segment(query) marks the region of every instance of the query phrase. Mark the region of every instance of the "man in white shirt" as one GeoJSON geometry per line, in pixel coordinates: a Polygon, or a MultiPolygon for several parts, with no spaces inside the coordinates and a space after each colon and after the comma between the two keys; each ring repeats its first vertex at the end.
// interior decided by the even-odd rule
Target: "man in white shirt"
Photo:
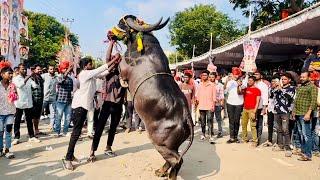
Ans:
{"type": "Polygon", "coordinates": [[[263,128],[263,115],[264,117],[267,113],[268,102],[269,92],[269,88],[266,83],[264,83],[262,79],[262,75],[260,71],[256,71],[254,74],[254,75],[256,78],[256,86],[261,92],[261,100],[260,100],[257,112],[257,124],[256,128],[257,128],[258,141],[258,145],[262,144],[261,143],[261,139],[263,128]]]}
{"type": "Polygon", "coordinates": [[[239,142],[238,138],[238,134],[240,125],[240,119],[243,108],[244,98],[243,100],[243,95],[239,95],[238,92],[238,81],[241,81],[239,75],[233,74],[231,78],[228,78],[228,79],[225,86],[225,91],[226,91],[228,95],[227,100],[227,109],[229,120],[229,124],[230,138],[227,142],[228,144],[232,143],[239,142]]]}
{"type": "Polygon", "coordinates": [[[18,99],[18,100],[14,102],[17,109],[16,111],[14,127],[14,132],[15,136],[13,141],[12,144],[15,145],[19,143],[20,135],[20,129],[21,119],[24,111],[26,119],[29,138],[29,142],[41,142],[35,137],[34,128],[33,130],[32,111],[33,104],[32,97],[32,90],[31,88],[36,86],[36,85],[30,78],[30,76],[26,76],[26,69],[24,65],[23,64],[19,64],[18,69],[19,67],[19,75],[13,78],[13,85],[14,83],[17,89],[18,99]]]}
{"type": "MultiPolygon", "coordinates": [[[[119,56],[115,59],[113,59],[109,62],[96,69],[93,69],[92,59],[85,58],[81,59],[80,64],[80,68],[83,70],[79,74],[79,78],[80,86],[78,90],[74,94],[72,105],[73,112],[71,118],[74,123],[74,127],[71,135],[69,144],[66,156],[66,158],[62,160],[65,168],[69,170],[73,170],[74,168],[72,162],[76,160],[74,153],[75,146],[79,138],[85,121],[87,116],[88,111],[94,110],[94,96],[97,90],[96,85],[96,78],[102,77],[107,75],[115,66],[118,62],[120,57],[119,56]]],[[[110,42],[113,46],[114,42],[110,42]]]]}

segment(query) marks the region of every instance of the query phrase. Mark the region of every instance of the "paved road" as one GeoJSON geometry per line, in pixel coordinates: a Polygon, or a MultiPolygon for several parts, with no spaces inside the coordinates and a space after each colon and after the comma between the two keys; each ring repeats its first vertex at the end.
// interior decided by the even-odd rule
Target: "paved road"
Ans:
{"type": "MultiPolygon", "coordinates": [[[[0,159],[0,168],[1,180],[14,179],[34,180],[69,179],[114,179],[118,180],[127,179],[134,180],[141,179],[145,180],[156,179],[161,179],[154,176],[154,170],[160,167],[164,162],[160,155],[155,151],[145,132],[141,134],[133,132],[129,134],[121,133],[117,134],[114,145],[114,149],[118,156],[114,158],[108,158],[103,155],[103,150],[106,144],[106,135],[102,136],[100,147],[97,153],[98,161],[93,164],[83,164],[77,167],[75,171],[71,172],[63,170],[60,160],[65,154],[69,140],[67,137],[61,138],[42,137],[42,142],[38,144],[32,144],[25,142],[18,145],[13,148],[16,156],[15,160],[0,159]],[[49,150],[51,146],[54,150],[49,150]]],[[[210,180],[214,179],[221,180],[249,180],[253,179],[266,180],[282,180],[286,179],[295,180],[320,180],[320,158],[314,157],[312,162],[299,162],[295,156],[291,158],[285,158],[283,152],[274,152],[269,148],[252,148],[247,144],[226,144],[227,137],[217,140],[217,145],[212,145],[207,142],[200,142],[197,134],[193,146],[184,158],[184,164],[180,172],[179,179],[190,180],[203,179],[210,180]]],[[[76,148],[76,156],[83,159],[89,154],[91,142],[89,139],[79,142],[76,148]]],[[[26,127],[23,125],[23,135],[22,140],[26,141],[26,127]]],[[[42,125],[44,131],[46,126],[42,125]]]]}

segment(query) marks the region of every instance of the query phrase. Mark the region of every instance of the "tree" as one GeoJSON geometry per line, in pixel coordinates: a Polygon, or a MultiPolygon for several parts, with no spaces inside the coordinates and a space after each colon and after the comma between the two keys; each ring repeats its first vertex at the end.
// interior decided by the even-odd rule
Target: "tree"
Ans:
{"type": "Polygon", "coordinates": [[[197,46],[196,47],[195,56],[200,55],[208,51],[210,47],[210,40],[211,32],[213,35],[213,48],[223,45],[229,42],[242,35],[242,31],[238,29],[236,21],[232,20],[226,15],[216,10],[215,6],[211,5],[194,5],[196,6],[186,9],[181,12],[177,12],[174,17],[169,26],[169,29],[171,37],[171,45],[177,46],[178,53],[185,54],[189,57],[192,57],[193,51],[193,45],[197,46]]]}
{"type": "MultiPolygon", "coordinates": [[[[66,28],[53,17],[44,14],[27,11],[23,13],[28,17],[29,40],[22,38],[21,42],[25,45],[29,46],[29,59],[25,62],[30,66],[35,64],[39,64],[43,66],[47,66],[49,64],[56,64],[56,54],[61,50],[61,46],[65,35],[66,28]]],[[[71,33],[69,37],[73,45],[77,45],[79,44],[77,36],[71,33]]]]}
{"type": "Polygon", "coordinates": [[[305,8],[310,6],[317,2],[319,2],[320,0],[228,0],[235,6],[232,8],[236,9],[238,8],[242,10],[243,14],[244,15],[248,17],[249,17],[249,10],[250,2],[253,3],[253,14],[252,12],[253,19],[251,27],[253,31],[259,28],[263,27],[281,19],[281,11],[285,9],[291,14],[293,14],[302,10],[305,8]]]}
{"type": "Polygon", "coordinates": [[[189,58],[187,56],[182,54],[178,52],[174,52],[176,53],[171,53],[168,55],[168,59],[170,64],[174,64],[178,62],[182,62],[187,59],[189,58]]]}

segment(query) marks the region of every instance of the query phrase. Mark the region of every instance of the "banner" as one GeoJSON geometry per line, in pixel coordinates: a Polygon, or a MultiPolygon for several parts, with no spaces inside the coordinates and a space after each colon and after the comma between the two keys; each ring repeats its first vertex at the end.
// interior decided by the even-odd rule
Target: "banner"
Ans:
{"type": "Polygon", "coordinates": [[[5,58],[6,60],[10,61],[13,66],[17,66],[21,62],[20,57],[27,58],[27,55],[30,48],[26,47],[20,46],[20,38],[22,35],[26,39],[28,38],[27,17],[22,16],[23,8],[23,0],[1,0],[1,12],[0,17],[1,21],[0,25],[1,49],[1,53],[5,58]]]}
{"type": "MultiPolygon", "coordinates": [[[[21,38],[27,40],[28,38],[28,25],[27,27],[28,22],[28,18],[26,16],[22,15],[20,19],[19,31],[20,37],[23,37],[21,38]]],[[[28,59],[29,47],[25,46],[21,44],[19,46],[19,53],[20,57],[23,61],[28,59]]]]}
{"type": "Polygon", "coordinates": [[[252,39],[253,40],[248,40],[244,41],[243,46],[244,52],[244,56],[242,61],[240,67],[244,72],[255,72],[257,68],[256,64],[256,60],[261,43],[261,41],[260,40],[252,39]]]}
{"type": "Polygon", "coordinates": [[[9,26],[10,20],[9,11],[10,11],[8,2],[6,1],[2,1],[1,4],[1,28],[0,26],[1,32],[1,55],[5,56],[6,57],[8,56],[9,48],[9,26]]]}
{"type": "Polygon", "coordinates": [[[17,66],[20,62],[19,43],[20,45],[20,34],[19,29],[21,14],[21,8],[20,1],[18,0],[11,0],[11,8],[9,2],[10,16],[10,25],[9,30],[10,28],[9,35],[9,49],[8,60],[14,65],[12,66],[17,66]]]}

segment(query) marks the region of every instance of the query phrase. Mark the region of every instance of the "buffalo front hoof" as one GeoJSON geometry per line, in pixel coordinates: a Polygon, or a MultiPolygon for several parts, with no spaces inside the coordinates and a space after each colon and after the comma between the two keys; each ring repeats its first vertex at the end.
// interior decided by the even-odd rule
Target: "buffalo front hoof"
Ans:
{"type": "Polygon", "coordinates": [[[168,172],[165,171],[165,173],[163,170],[159,169],[155,171],[155,175],[158,177],[167,177],[168,176],[168,172]]]}

